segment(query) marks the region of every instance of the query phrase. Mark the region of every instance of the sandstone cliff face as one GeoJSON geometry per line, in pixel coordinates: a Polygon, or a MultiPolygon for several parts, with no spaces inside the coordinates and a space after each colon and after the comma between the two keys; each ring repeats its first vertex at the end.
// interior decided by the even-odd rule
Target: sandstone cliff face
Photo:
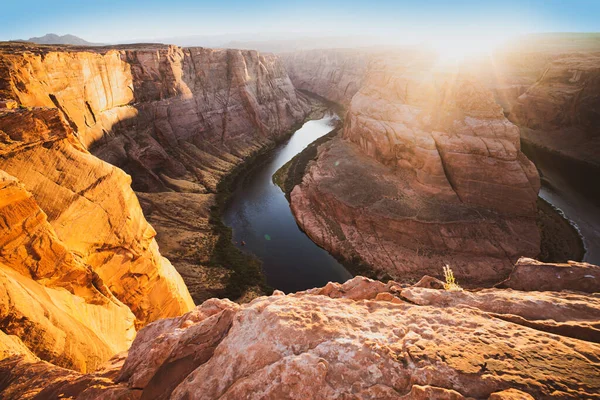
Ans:
{"type": "Polygon", "coordinates": [[[220,177],[246,154],[287,133],[290,127],[303,119],[307,110],[306,104],[298,97],[282,65],[274,55],[261,55],[255,51],[221,50],[198,48],[183,49],[175,46],[152,46],[134,45],[129,47],[79,50],[40,47],[4,49],[1,59],[0,75],[4,88],[0,93],[0,97],[15,99],[24,106],[56,107],[60,109],[85,146],[102,159],[122,168],[134,177],[134,189],[145,191],[164,191],[168,187],[176,191],[203,192],[214,189],[220,177]],[[181,187],[177,180],[190,181],[181,187]]]}
{"type": "Polygon", "coordinates": [[[63,392],[77,399],[113,398],[192,399],[278,399],[287,398],[310,399],[432,399],[487,398],[491,399],[600,398],[598,329],[600,303],[596,297],[578,292],[524,292],[509,290],[489,289],[473,292],[451,292],[419,286],[404,287],[394,282],[384,283],[357,277],[342,285],[331,283],[324,287],[285,296],[279,292],[241,306],[226,300],[211,299],[180,317],[154,322],[139,332],[125,361],[120,356],[93,375],[80,375],[21,357],[11,357],[0,362],[0,395],[7,399],[28,398],[46,399],[63,392]]]}
{"type": "Polygon", "coordinates": [[[46,215],[56,234],[68,249],[98,274],[113,293],[135,313],[139,327],[160,317],[177,315],[191,308],[193,304],[182,280],[167,260],[160,256],[154,236],[155,232],[145,220],[138,202],[130,186],[130,177],[118,169],[96,158],[86,151],[56,109],[40,109],[32,111],[17,111],[3,113],[0,117],[3,139],[0,168],[18,179],[32,195],[46,215]]]}
{"type": "Polygon", "coordinates": [[[444,264],[450,263],[458,275],[468,279],[469,284],[488,284],[507,277],[513,263],[522,255],[535,256],[539,251],[539,235],[534,218],[539,181],[535,166],[520,152],[519,129],[507,120],[489,92],[473,79],[445,71],[427,70],[427,59],[414,59],[411,68],[402,56],[398,62],[392,57],[372,60],[363,86],[354,96],[346,115],[343,136],[321,147],[316,162],[309,166],[303,182],[291,193],[291,207],[301,227],[318,243],[330,251],[346,258],[357,258],[397,279],[418,279],[423,273],[436,274],[444,264]],[[415,63],[426,63],[415,69],[415,63]]]}
{"type": "Polygon", "coordinates": [[[158,231],[157,239],[163,252],[185,276],[197,301],[213,296],[226,284],[231,272],[224,266],[205,267],[211,260],[212,247],[219,239],[209,224],[209,214],[218,182],[245,158],[284,137],[294,125],[302,121],[309,109],[306,99],[297,95],[281,63],[273,55],[262,55],[254,51],[222,50],[155,45],[134,45],[117,48],[70,48],[21,45],[12,45],[0,49],[0,98],[13,99],[25,107],[57,107],[83,145],[96,156],[122,169],[132,176],[132,187],[139,192],[146,216],[158,231]]]}
{"type": "Polygon", "coordinates": [[[530,129],[525,131],[528,139],[539,145],[598,166],[597,154],[600,150],[600,135],[598,127],[600,121],[600,53],[576,53],[562,55],[556,58],[548,65],[534,85],[518,98],[510,118],[520,125],[530,129]]]}
{"type": "Polygon", "coordinates": [[[0,152],[0,169],[13,184],[6,185],[6,198],[22,196],[19,212],[5,208],[6,231],[3,241],[2,287],[5,293],[1,319],[3,356],[20,351],[64,367],[85,371],[92,370],[112,355],[127,348],[137,328],[157,319],[183,314],[194,306],[185,284],[170,262],[159,254],[155,231],[147,222],[131,186],[147,193],[139,193],[153,223],[157,221],[166,253],[173,256],[195,289],[219,291],[219,284],[203,271],[215,271],[224,282],[231,273],[224,268],[202,268],[197,262],[208,262],[215,241],[208,223],[209,207],[214,204],[213,193],[219,180],[246,157],[283,137],[294,124],[302,121],[309,107],[303,97],[298,97],[281,64],[272,56],[264,56],[252,51],[184,49],[173,46],[131,46],[127,48],[70,48],[13,44],[0,46],[0,152]]]}
{"type": "Polygon", "coordinates": [[[61,240],[34,198],[14,177],[0,171],[0,255],[0,326],[1,330],[0,359],[13,354],[35,355],[57,365],[82,371],[91,371],[116,353],[127,349],[135,336],[134,317],[129,308],[116,299],[95,271],[71,252],[61,240]]]}
{"type": "Polygon", "coordinates": [[[132,176],[132,187],[139,192],[145,214],[158,232],[157,239],[162,251],[185,277],[198,303],[221,292],[232,273],[226,266],[214,265],[207,267],[219,236],[209,225],[209,214],[218,182],[247,157],[284,137],[295,124],[302,122],[310,107],[303,96],[298,96],[283,66],[275,56],[259,54],[255,51],[221,50],[155,45],[134,45],[117,48],[63,48],[15,45],[0,50],[0,98],[13,99],[25,106],[55,107],[59,109],[83,145],[96,156],[122,169],[132,176]]]}
{"type": "Polygon", "coordinates": [[[32,110],[0,111],[0,166],[2,181],[2,228],[0,257],[1,297],[0,327],[5,334],[18,337],[29,350],[41,358],[57,365],[82,371],[92,370],[116,353],[127,349],[135,334],[135,328],[161,317],[178,315],[192,308],[193,304],[182,280],[167,260],[160,256],[154,237],[155,233],[145,220],[126,174],[89,154],[56,109],[41,108],[32,110]]]}
{"type": "Polygon", "coordinates": [[[347,106],[356,92],[361,88],[368,64],[373,54],[367,51],[349,49],[327,50],[318,50],[300,51],[292,53],[285,53],[281,55],[291,79],[295,87],[312,92],[327,99],[347,106]]]}

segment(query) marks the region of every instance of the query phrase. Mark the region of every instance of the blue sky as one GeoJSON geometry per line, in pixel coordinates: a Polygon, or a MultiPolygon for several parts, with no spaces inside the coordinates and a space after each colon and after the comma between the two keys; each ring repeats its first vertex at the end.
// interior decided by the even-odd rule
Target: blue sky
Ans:
{"type": "Polygon", "coordinates": [[[505,0],[501,1],[467,0],[446,1],[438,0],[404,1],[399,0],[291,1],[256,0],[252,1],[230,0],[212,1],[172,0],[168,1],[146,0],[142,1],[112,0],[23,1],[1,0],[0,11],[0,40],[23,39],[51,32],[59,34],[71,33],[90,41],[110,42],[192,35],[217,35],[230,33],[273,32],[305,33],[310,34],[396,36],[408,41],[422,37],[482,34],[487,35],[509,35],[533,32],[569,31],[584,32],[600,31],[600,0],[505,0]]]}

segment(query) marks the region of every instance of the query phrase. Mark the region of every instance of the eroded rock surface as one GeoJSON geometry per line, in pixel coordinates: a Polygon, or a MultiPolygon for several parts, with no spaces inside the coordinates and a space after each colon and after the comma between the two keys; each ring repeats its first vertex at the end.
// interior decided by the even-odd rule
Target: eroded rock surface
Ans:
{"type": "MultiPolygon", "coordinates": [[[[156,232],[145,220],[135,194],[130,188],[131,178],[120,170],[100,160],[87,152],[56,109],[36,109],[32,111],[22,110],[0,114],[0,125],[3,135],[1,169],[17,178],[32,195],[36,202],[48,217],[48,221],[65,247],[84,263],[92,268],[104,282],[111,292],[131,309],[138,318],[138,327],[161,317],[178,315],[194,306],[182,280],[168,260],[161,256],[154,238],[156,232]]],[[[56,267],[49,262],[50,274],[56,267]]]]}
{"type": "Polygon", "coordinates": [[[535,260],[521,257],[515,265],[509,277],[504,281],[496,285],[499,287],[525,291],[547,290],[558,291],[566,290],[593,293],[600,293],[600,267],[587,263],[583,263],[571,262],[563,264],[545,263],[535,260]]]}
{"type": "MultiPolygon", "coordinates": [[[[552,323],[589,329],[600,321],[600,302],[594,295],[553,292],[524,292],[495,289],[473,292],[451,292],[420,287],[403,287],[395,282],[383,283],[357,277],[342,285],[337,284],[289,295],[278,293],[241,305],[224,300],[209,300],[181,317],[154,322],[140,331],[118,376],[114,372],[119,362],[113,362],[112,372],[49,379],[44,391],[51,394],[58,387],[77,398],[94,398],[83,383],[99,382],[95,393],[117,393],[121,396],[161,399],[281,399],[285,398],[314,399],[356,398],[361,399],[454,399],[477,398],[503,399],[522,398],[597,398],[600,391],[600,344],[552,332],[552,323]]],[[[0,369],[8,378],[0,382],[0,394],[14,394],[28,380],[10,380],[27,364],[26,360],[11,358],[0,363],[0,369]],[[18,367],[13,374],[7,369],[18,367]]],[[[28,389],[33,394],[39,384],[34,382],[28,389]]],[[[39,364],[29,362],[32,368],[40,368],[39,364]]]]}
{"type": "Polygon", "coordinates": [[[90,372],[112,355],[128,348],[136,329],[160,318],[180,315],[194,306],[185,284],[170,262],[159,253],[155,230],[147,223],[132,187],[138,190],[149,219],[159,227],[166,254],[171,255],[201,301],[223,291],[233,271],[215,264],[211,254],[219,237],[208,223],[217,183],[245,158],[284,137],[295,124],[302,122],[310,107],[304,95],[298,96],[278,58],[253,51],[194,49],[157,45],[88,48],[15,44],[0,45],[0,170],[6,171],[6,186],[6,234],[2,238],[4,305],[2,312],[3,356],[25,349],[12,338],[19,337],[27,349],[42,359],[67,368],[90,372]],[[45,305],[48,296],[56,300],[45,305]]]}
{"type": "Polygon", "coordinates": [[[154,231],[145,220],[130,183],[128,175],[88,153],[56,109],[40,108],[31,110],[15,110],[0,112],[0,152],[1,204],[0,299],[0,327],[3,333],[18,337],[28,350],[42,359],[61,366],[81,371],[91,371],[116,353],[126,350],[135,336],[135,328],[159,318],[178,315],[192,308],[193,303],[181,278],[167,260],[159,255],[154,231]]]}
{"type": "Polygon", "coordinates": [[[329,49],[327,50],[310,50],[285,53],[281,55],[291,79],[295,87],[312,92],[327,99],[347,106],[355,94],[361,88],[372,53],[364,50],[344,49],[329,49]]]}
{"type": "Polygon", "coordinates": [[[281,62],[275,56],[254,51],[220,50],[159,45],[137,45],[86,48],[13,44],[0,47],[0,98],[11,99],[26,107],[55,107],[61,112],[83,145],[95,155],[130,174],[134,190],[140,192],[145,214],[158,232],[157,239],[163,253],[184,276],[197,303],[222,293],[233,272],[225,265],[216,265],[212,254],[220,236],[209,224],[210,206],[214,205],[214,194],[221,179],[252,154],[269,147],[289,133],[293,126],[302,122],[310,109],[307,99],[295,90],[281,62]],[[182,217],[192,212],[192,218],[182,217]]]}
{"type": "Polygon", "coordinates": [[[397,61],[392,57],[371,61],[364,85],[353,97],[345,121],[343,135],[320,147],[316,162],[308,166],[304,180],[291,192],[291,207],[300,225],[312,239],[333,253],[349,259],[359,259],[376,269],[397,279],[418,279],[425,273],[436,276],[443,264],[450,263],[457,274],[470,285],[490,284],[506,277],[520,255],[536,256],[539,251],[539,235],[535,221],[536,201],[540,183],[536,168],[520,151],[519,128],[507,120],[490,92],[473,79],[455,72],[432,69],[427,58],[413,60],[410,64],[402,55],[397,61]]]}
{"type": "Polygon", "coordinates": [[[511,119],[520,125],[529,129],[525,130],[526,138],[535,144],[599,167],[597,155],[600,151],[600,135],[598,127],[600,120],[600,53],[576,53],[572,54],[564,54],[556,58],[548,65],[534,85],[518,98],[512,110],[511,119]]]}
{"type": "Polygon", "coordinates": [[[128,349],[135,335],[134,316],[128,307],[116,299],[96,272],[80,258],[76,256],[61,240],[34,198],[17,179],[0,170],[0,250],[0,359],[16,354],[23,354],[29,359],[35,356],[64,367],[84,371],[91,371],[117,353],[128,349]]]}

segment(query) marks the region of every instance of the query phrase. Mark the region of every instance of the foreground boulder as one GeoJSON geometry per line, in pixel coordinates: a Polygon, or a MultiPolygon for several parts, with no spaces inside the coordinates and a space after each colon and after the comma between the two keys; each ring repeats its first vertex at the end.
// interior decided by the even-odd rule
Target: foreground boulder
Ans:
{"type": "Polygon", "coordinates": [[[112,365],[93,375],[68,373],[55,367],[13,357],[0,362],[0,395],[10,400],[23,393],[42,399],[57,393],[69,393],[73,398],[232,399],[248,398],[265,399],[368,399],[561,398],[565,399],[600,398],[600,344],[581,338],[553,333],[546,329],[551,323],[567,325],[593,333],[600,320],[600,299],[582,293],[532,292],[492,289],[476,292],[452,292],[421,287],[402,287],[394,282],[385,283],[357,277],[342,285],[334,284],[286,296],[280,293],[241,306],[226,300],[211,299],[181,317],[154,322],[139,332],[123,365],[121,359],[115,359],[112,365]],[[34,369],[49,377],[44,386],[34,377],[18,379],[34,369]]]}
{"type": "Polygon", "coordinates": [[[593,293],[600,293],[600,267],[587,263],[570,262],[565,264],[556,264],[540,262],[536,260],[525,258],[520,258],[514,267],[509,277],[505,280],[497,285],[497,287],[526,291],[537,291],[541,290],[550,291],[561,291],[566,290],[593,293]]]}

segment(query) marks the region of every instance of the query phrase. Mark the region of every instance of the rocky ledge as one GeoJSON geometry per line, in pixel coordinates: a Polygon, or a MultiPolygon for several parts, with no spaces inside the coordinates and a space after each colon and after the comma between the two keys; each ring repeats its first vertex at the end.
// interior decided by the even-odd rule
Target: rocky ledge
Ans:
{"type": "MultiPolygon", "coordinates": [[[[536,264],[523,258],[517,268],[531,264],[543,280],[556,280],[553,291],[523,291],[508,289],[486,289],[475,291],[445,291],[440,281],[426,277],[416,285],[406,286],[391,281],[386,284],[358,276],[342,285],[330,283],[325,287],[287,295],[278,292],[242,305],[225,300],[211,299],[182,316],[154,322],[139,332],[128,354],[121,354],[94,374],[82,375],[21,355],[0,360],[0,395],[5,399],[70,397],[76,399],[236,399],[244,398],[269,399],[295,398],[300,399],[465,399],[600,398],[600,300],[596,295],[575,291],[559,291],[560,281],[555,276],[557,266],[536,264]]],[[[594,292],[600,291],[600,267],[570,264],[571,272],[581,268],[592,278],[594,292]]],[[[523,276],[516,270],[512,282],[518,282],[523,276]]]]}

